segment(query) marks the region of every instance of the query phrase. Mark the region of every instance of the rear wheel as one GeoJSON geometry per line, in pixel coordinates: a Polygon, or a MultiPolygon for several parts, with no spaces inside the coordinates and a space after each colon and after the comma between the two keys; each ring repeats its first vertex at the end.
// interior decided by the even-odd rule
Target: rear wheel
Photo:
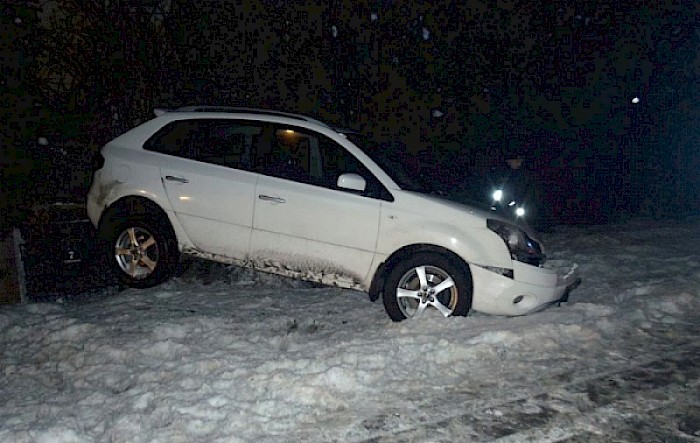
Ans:
{"type": "Polygon", "coordinates": [[[130,287],[145,288],[155,286],[165,281],[173,275],[179,259],[179,253],[172,229],[166,221],[157,220],[153,217],[142,214],[129,214],[119,210],[111,210],[104,218],[100,228],[100,235],[103,252],[110,268],[122,283],[130,287]]]}
{"type": "Polygon", "coordinates": [[[386,312],[394,321],[401,321],[407,318],[420,318],[428,307],[438,310],[443,316],[465,316],[471,307],[472,293],[472,283],[468,268],[457,258],[451,259],[441,254],[429,252],[424,252],[400,261],[390,272],[383,291],[383,299],[386,312]]]}

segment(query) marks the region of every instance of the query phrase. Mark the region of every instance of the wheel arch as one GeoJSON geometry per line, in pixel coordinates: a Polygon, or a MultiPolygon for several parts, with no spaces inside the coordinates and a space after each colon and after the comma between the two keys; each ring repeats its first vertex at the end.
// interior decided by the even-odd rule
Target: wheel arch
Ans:
{"type": "MultiPolygon", "coordinates": [[[[161,283],[179,272],[181,255],[175,230],[167,212],[155,202],[148,198],[140,196],[126,196],[116,200],[106,207],[101,215],[98,225],[98,244],[105,253],[104,257],[107,265],[115,271],[118,279],[128,286],[143,288],[150,287],[161,283]],[[146,228],[146,232],[153,237],[159,236],[160,240],[156,240],[163,249],[158,249],[159,253],[154,261],[159,264],[146,276],[137,278],[133,275],[127,279],[122,273],[126,272],[123,267],[121,272],[117,269],[121,264],[114,265],[115,261],[114,243],[115,233],[122,232],[125,226],[137,226],[129,223],[135,223],[146,228]],[[164,256],[159,255],[164,252],[164,256]]],[[[145,254],[146,248],[139,252],[145,254]]],[[[117,252],[119,256],[125,253],[117,252]]]]}
{"type": "Polygon", "coordinates": [[[423,243],[404,246],[394,252],[383,262],[378,267],[372,279],[368,293],[371,301],[377,301],[380,297],[382,293],[385,281],[394,266],[403,259],[419,253],[434,253],[439,254],[456,263],[457,266],[463,269],[468,278],[471,280],[471,272],[468,263],[458,255],[448,249],[441,246],[423,243]]]}
{"type": "Polygon", "coordinates": [[[146,215],[156,218],[159,223],[163,223],[163,227],[169,230],[169,234],[179,243],[179,238],[172,221],[165,210],[153,200],[143,196],[130,196],[122,197],[116,200],[104,209],[100,218],[98,226],[98,231],[102,227],[104,223],[112,223],[118,220],[118,216],[131,214],[146,215]],[[117,220],[109,219],[111,216],[117,220]]]}

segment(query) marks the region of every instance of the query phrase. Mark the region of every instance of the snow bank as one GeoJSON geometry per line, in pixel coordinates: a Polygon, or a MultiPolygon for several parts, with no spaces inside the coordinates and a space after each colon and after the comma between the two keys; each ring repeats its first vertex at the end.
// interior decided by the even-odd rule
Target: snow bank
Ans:
{"type": "MultiPolygon", "coordinates": [[[[544,237],[552,258],[570,259],[579,263],[583,281],[568,303],[527,317],[508,318],[473,314],[465,319],[427,315],[418,321],[391,323],[380,303],[372,304],[362,292],[315,286],[225,266],[198,263],[177,279],[151,290],[127,290],[111,296],[29,305],[0,307],[0,372],[0,442],[216,442],[361,441],[381,438],[385,441],[452,441],[468,439],[527,438],[541,440],[556,435],[607,435],[610,426],[636,415],[647,419],[652,404],[665,406],[659,418],[681,413],[665,402],[671,394],[691,411],[698,401],[698,382],[688,365],[665,370],[683,383],[656,389],[652,386],[637,390],[630,375],[619,400],[597,407],[612,395],[606,384],[625,371],[652,371],[673,356],[681,363],[697,340],[700,299],[700,257],[693,248],[700,238],[699,224],[639,222],[606,227],[565,227],[544,237]]],[[[673,438],[687,435],[673,424],[673,438]]]]}

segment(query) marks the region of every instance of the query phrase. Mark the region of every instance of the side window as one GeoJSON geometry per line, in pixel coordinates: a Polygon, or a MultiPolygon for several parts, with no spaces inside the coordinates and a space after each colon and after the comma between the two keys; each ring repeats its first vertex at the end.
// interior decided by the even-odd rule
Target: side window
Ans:
{"type": "Polygon", "coordinates": [[[327,181],[330,186],[335,187],[339,176],[345,173],[353,173],[358,174],[364,177],[369,173],[359,161],[341,146],[330,139],[324,137],[321,144],[321,153],[323,161],[324,169],[327,181]]]}
{"type": "Polygon", "coordinates": [[[321,169],[318,165],[318,138],[309,132],[287,127],[268,126],[256,147],[256,170],[263,174],[309,184],[316,184],[321,175],[321,169]]]}
{"type": "Polygon", "coordinates": [[[339,176],[345,173],[354,173],[363,177],[367,183],[367,188],[363,195],[378,198],[387,198],[388,192],[366,167],[344,148],[328,137],[308,130],[300,128],[269,126],[261,138],[256,150],[256,170],[263,174],[299,182],[347,192],[353,192],[337,187],[337,181],[339,176]]]}
{"type": "Polygon", "coordinates": [[[192,159],[199,161],[237,169],[252,170],[251,153],[254,141],[262,132],[262,126],[250,122],[230,120],[209,120],[197,138],[192,144],[192,159]]]}
{"type": "Polygon", "coordinates": [[[194,137],[199,131],[200,121],[196,120],[183,120],[170,123],[159,130],[149,139],[144,143],[144,148],[148,150],[170,155],[188,158],[190,155],[190,147],[194,137]]]}
{"type": "Polygon", "coordinates": [[[238,169],[250,170],[252,166],[251,158],[251,150],[262,131],[261,125],[249,122],[223,119],[200,119],[198,120],[183,120],[170,123],[159,131],[145,143],[144,148],[150,150],[162,153],[238,169]]]}
{"type": "MultiPolygon", "coordinates": [[[[331,139],[320,134],[320,152],[322,160],[324,179],[323,185],[329,188],[343,190],[337,186],[337,180],[342,174],[351,173],[359,175],[365,179],[366,183],[366,188],[363,195],[374,198],[390,200],[391,195],[376,177],[354,156],[343,147],[331,139]]],[[[351,192],[353,191],[342,190],[346,192],[351,192]]]]}

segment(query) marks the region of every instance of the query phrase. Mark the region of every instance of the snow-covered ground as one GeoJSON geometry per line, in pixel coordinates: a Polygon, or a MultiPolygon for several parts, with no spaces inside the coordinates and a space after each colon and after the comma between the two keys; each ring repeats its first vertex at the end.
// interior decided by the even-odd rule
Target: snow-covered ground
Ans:
{"type": "Polygon", "coordinates": [[[314,287],[231,268],[198,265],[178,280],[150,290],[131,290],[89,298],[67,298],[48,303],[0,307],[0,442],[454,442],[459,441],[700,442],[700,222],[636,222],[621,225],[559,228],[543,238],[552,256],[579,262],[583,284],[572,293],[570,302],[527,317],[510,318],[473,314],[465,318],[443,318],[428,315],[417,321],[391,323],[380,303],[370,303],[366,295],[355,291],[314,287]]]}

